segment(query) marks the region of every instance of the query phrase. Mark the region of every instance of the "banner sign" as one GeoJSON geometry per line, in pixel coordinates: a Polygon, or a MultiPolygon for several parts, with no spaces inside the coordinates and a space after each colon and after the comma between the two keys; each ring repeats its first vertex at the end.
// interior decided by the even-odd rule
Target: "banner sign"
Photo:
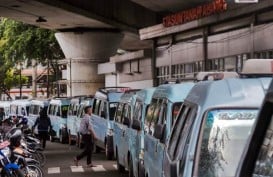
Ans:
{"type": "Polygon", "coordinates": [[[214,0],[213,2],[203,5],[187,10],[170,15],[167,16],[163,18],[163,23],[164,27],[168,27],[177,25],[196,20],[200,18],[205,17],[221,12],[225,11],[227,8],[227,4],[225,0],[214,0]]]}

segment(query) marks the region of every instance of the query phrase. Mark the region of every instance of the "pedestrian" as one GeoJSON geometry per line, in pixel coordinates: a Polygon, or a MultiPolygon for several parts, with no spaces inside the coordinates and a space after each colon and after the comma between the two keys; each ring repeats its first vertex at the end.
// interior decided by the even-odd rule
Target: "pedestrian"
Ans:
{"type": "Polygon", "coordinates": [[[39,116],[36,120],[34,125],[33,125],[32,129],[33,131],[38,124],[38,134],[39,138],[42,142],[42,147],[44,148],[46,147],[46,143],[48,136],[49,131],[53,128],[52,127],[50,119],[47,114],[47,110],[48,109],[44,108],[40,111],[39,116]]]}
{"type": "Polygon", "coordinates": [[[92,113],[92,107],[88,106],[84,109],[85,114],[81,121],[79,131],[82,136],[82,140],[84,144],[84,151],[78,155],[74,158],[75,165],[78,166],[78,161],[84,157],[85,156],[87,156],[87,167],[94,167],[96,166],[92,164],[92,154],[94,142],[97,139],[92,126],[89,121],[90,117],[92,113]]]}

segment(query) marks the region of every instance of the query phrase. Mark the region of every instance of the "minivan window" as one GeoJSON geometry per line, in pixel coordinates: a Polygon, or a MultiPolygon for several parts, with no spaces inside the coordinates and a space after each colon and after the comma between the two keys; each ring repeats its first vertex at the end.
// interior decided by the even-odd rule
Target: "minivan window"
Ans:
{"type": "Polygon", "coordinates": [[[61,114],[62,118],[67,118],[68,111],[69,105],[62,105],[61,108],[61,114]]]}
{"type": "Polygon", "coordinates": [[[115,117],[115,121],[121,123],[122,121],[122,116],[124,105],[123,103],[119,103],[116,113],[115,117]]]}
{"type": "Polygon", "coordinates": [[[142,104],[141,103],[137,101],[135,105],[133,119],[141,120],[142,114],[142,104]]]}
{"type": "Polygon", "coordinates": [[[178,119],[173,128],[172,131],[169,141],[168,152],[171,158],[174,159],[175,155],[175,150],[179,141],[179,137],[180,135],[186,119],[186,115],[187,115],[189,111],[189,107],[186,107],[184,104],[181,109],[180,114],[178,117],[178,119]]]}
{"type": "Polygon", "coordinates": [[[107,103],[105,101],[101,101],[100,105],[99,116],[102,118],[106,119],[107,118],[106,113],[107,115],[107,103]]]}
{"type": "Polygon", "coordinates": [[[114,102],[116,103],[110,103],[109,108],[109,112],[110,120],[113,120],[115,115],[116,109],[118,105],[118,103],[114,102]]]}
{"type": "Polygon", "coordinates": [[[54,115],[54,107],[55,109],[54,105],[50,105],[49,108],[49,115],[54,115]]]}
{"type": "Polygon", "coordinates": [[[95,115],[99,115],[100,102],[102,102],[100,100],[96,99],[94,102],[94,106],[95,104],[94,109],[95,107],[94,112],[95,115]]]}
{"type": "MultiPolygon", "coordinates": [[[[149,121],[148,124],[148,133],[152,135],[154,134],[154,128],[157,123],[160,116],[160,113],[162,100],[158,100],[157,104],[155,105],[153,113],[150,119],[150,116],[148,120],[149,121]]],[[[147,111],[149,112],[149,110],[147,111]]],[[[151,113],[147,113],[149,114],[151,113]]],[[[152,112],[152,109],[151,110],[152,112]]]]}
{"type": "Polygon", "coordinates": [[[199,140],[196,158],[195,171],[195,176],[201,177],[212,177],[235,176],[236,170],[237,167],[244,148],[245,148],[246,142],[249,136],[256,117],[257,117],[257,109],[215,109],[207,112],[203,121],[201,131],[199,135],[199,140]]]}
{"type": "Polygon", "coordinates": [[[261,146],[254,170],[253,177],[262,177],[273,176],[273,165],[272,167],[273,161],[273,117],[271,117],[271,121],[266,132],[266,134],[264,138],[262,146],[261,146]]]}
{"type": "Polygon", "coordinates": [[[17,114],[18,112],[17,106],[15,105],[11,105],[11,110],[10,108],[11,114],[17,114]]]}
{"type": "Polygon", "coordinates": [[[126,117],[130,119],[131,119],[131,108],[129,104],[126,104],[124,110],[125,112],[124,117],[126,117]]]}
{"type": "Polygon", "coordinates": [[[180,108],[182,104],[182,102],[176,102],[178,103],[174,103],[172,107],[172,125],[173,125],[176,119],[179,112],[180,108]]]}

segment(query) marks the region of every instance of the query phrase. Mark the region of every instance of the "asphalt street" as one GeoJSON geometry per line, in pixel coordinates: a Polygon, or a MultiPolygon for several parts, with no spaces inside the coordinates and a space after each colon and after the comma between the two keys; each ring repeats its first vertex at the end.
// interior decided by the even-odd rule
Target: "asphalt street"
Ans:
{"type": "Polygon", "coordinates": [[[80,161],[78,166],[75,166],[73,159],[75,155],[83,151],[75,146],[71,146],[66,144],[61,144],[57,142],[52,142],[54,143],[48,141],[45,153],[47,160],[45,165],[43,168],[45,177],[58,177],[62,176],[77,177],[91,177],[89,176],[96,177],[127,177],[129,173],[120,174],[116,169],[116,162],[112,161],[106,160],[105,156],[103,152],[93,154],[93,163],[97,167],[86,167],[86,157],[80,161]]]}

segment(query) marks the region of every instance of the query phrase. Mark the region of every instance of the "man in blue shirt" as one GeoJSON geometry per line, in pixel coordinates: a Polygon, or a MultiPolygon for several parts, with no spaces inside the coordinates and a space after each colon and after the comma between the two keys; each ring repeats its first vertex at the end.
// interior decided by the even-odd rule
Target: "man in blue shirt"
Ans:
{"type": "Polygon", "coordinates": [[[82,140],[85,146],[85,147],[84,151],[75,157],[74,161],[76,166],[78,166],[78,161],[81,159],[85,156],[87,156],[87,166],[90,167],[94,167],[94,165],[92,163],[92,154],[94,141],[97,139],[92,126],[89,121],[90,117],[92,113],[92,109],[90,106],[86,106],[84,110],[85,114],[81,121],[79,131],[80,132],[82,136],[82,140]]]}

